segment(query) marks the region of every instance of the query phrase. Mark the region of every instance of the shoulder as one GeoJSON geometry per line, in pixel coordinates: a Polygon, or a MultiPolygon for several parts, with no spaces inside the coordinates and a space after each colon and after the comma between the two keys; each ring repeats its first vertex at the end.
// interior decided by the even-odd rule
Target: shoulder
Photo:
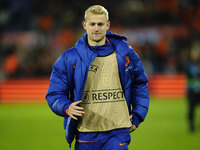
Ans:
{"type": "Polygon", "coordinates": [[[61,66],[69,64],[73,64],[75,61],[76,63],[76,61],[79,57],[79,55],[75,47],[73,47],[69,49],[64,52],[59,56],[54,65],[55,67],[55,65],[57,66],[61,66]]]}
{"type": "Polygon", "coordinates": [[[77,55],[78,53],[75,47],[71,47],[73,48],[70,48],[61,54],[62,57],[69,57],[77,55]]]}
{"type": "Polygon", "coordinates": [[[80,56],[79,55],[75,47],[73,47],[69,49],[62,53],[58,59],[63,59],[65,61],[69,61],[75,59],[76,59],[80,56]]]}

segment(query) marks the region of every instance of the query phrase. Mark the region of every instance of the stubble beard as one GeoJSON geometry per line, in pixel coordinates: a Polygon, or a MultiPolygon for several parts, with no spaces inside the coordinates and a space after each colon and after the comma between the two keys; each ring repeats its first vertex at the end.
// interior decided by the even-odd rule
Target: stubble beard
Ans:
{"type": "Polygon", "coordinates": [[[105,37],[105,35],[103,36],[98,39],[92,38],[91,40],[97,43],[101,42],[105,37]]]}

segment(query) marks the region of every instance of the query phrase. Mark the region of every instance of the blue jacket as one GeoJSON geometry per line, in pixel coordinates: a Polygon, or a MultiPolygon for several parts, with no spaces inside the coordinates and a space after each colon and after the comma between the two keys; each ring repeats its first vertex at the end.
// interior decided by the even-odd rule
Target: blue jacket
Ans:
{"type": "MultiPolygon", "coordinates": [[[[73,141],[76,130],[76,121],[67,115],[66,114],[66,110],[72,102],[81,100],[87,78],[88,71],[91,64],[97,55],[97,54],[92,51],[88,48],[87,39],[87,34],[85,33],[77,42],[74,47],[64,52],[58,59],[53,66],[53,69],[51,75],[49,88],[46,95],[46,99],[51,110],[56,114],[64,117],[64,127],[66,130],[66,138],[69,144],[73,141]]],[[[133,117],[131,122],[137,126],[143,121],[147,114],[149,105],[149,101],[148,86],[147,87],[148,80],[141,62],[140,58],[132,48],[132,47],[127,44],[127,39],[124,37],[114,33],[107,31],[106,35],[107,39],[111,42],[115,50],[116,51],[120,78],[130,114],[132,114],[133,117]]]]}

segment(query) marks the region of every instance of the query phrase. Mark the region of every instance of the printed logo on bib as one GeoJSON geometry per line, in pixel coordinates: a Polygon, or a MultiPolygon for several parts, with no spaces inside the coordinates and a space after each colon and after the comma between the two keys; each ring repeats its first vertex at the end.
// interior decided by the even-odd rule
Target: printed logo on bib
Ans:
{"type": "Polygon", "coordinates": [[[82,99],[83,103],[88,101],[89,100],[89,96],[87,92],[86,94],[84,91],[82,99]]]}
{"type": "Polygon", "coordinates": [[[100,67],[97,66],[92,64],[89,69],[89,71],[92,71],[96,73],[98,68],[100,67]]]}
{"type": "Polygon", "coordinates": [[[89,104],[93,103],[93,104],[97,103],[101,103],[116,102],[124,101],[125,100],[123,91],[119,89],[112,89],[110,90],[94,90],[90,92],[90,91],[85,92],[83,93],[82,102],[83,100],[82,104],[89,104]]]}

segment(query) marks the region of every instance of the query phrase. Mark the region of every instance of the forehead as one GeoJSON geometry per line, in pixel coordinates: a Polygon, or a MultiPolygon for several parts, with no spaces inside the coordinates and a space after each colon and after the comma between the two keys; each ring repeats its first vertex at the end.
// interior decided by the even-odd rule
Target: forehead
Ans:
{"type": "Polygon", "coordinates": [[[106,22],[106,15],[104,14],[97,14],[89,13],[87,16],[86,22],[106,22]]]}

